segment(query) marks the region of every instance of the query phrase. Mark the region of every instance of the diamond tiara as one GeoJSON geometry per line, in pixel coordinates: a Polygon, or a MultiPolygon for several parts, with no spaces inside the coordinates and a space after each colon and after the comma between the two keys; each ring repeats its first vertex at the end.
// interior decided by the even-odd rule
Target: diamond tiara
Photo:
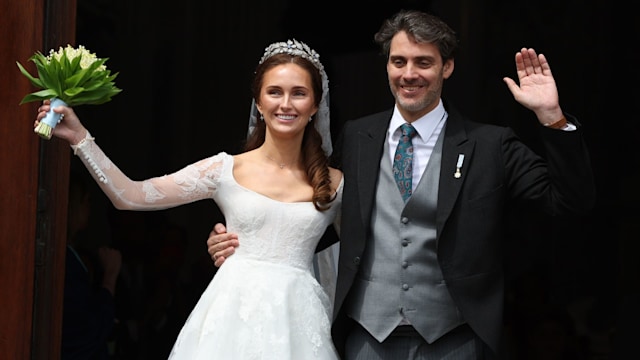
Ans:
{"type": "Polygon", "coordinates": [[[323,70],[323,66],[319,60],[320,55],[306,44],[294,39],[286,42],[277,42],[272,44],[267,47],[259,63],[262,64],[267,58],[280,53],[285,53],[302,57],[310,61],[321,71],[323,70]]]}

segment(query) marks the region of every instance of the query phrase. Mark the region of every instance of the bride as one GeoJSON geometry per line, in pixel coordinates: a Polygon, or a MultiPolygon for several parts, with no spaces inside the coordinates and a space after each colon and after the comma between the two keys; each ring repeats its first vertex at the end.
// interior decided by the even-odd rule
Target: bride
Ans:
{"type": "Polygon", "coordinates": [[[291,40],[268,45],[256,69],[252,87],[253,96],[248,139],[243,153],[233,155],[222,152],[189,165],[174,173],[141,181],[131,180],[106,156],[71,108],[62,106],[51,109],[49,100],[42,103],[34,127],[50,110],[63,115],[52,136],[67,140],[115,207],[122,210],[159,210],[212,198],[224,214],[228,230],[242,235],[243,243],[217,272],[187,319],[171,351],[170,359],[271,359],[278,360],[319,359],[328,360],[339,359],[330,336],[331,300],[311,271],[314,253],[319,240],[326,228],[338,219],[343,183],[342,172],[328,166],[328,157],[332,150],[329,129],[328,80],[317,53],[300,41],[291,40]]]}

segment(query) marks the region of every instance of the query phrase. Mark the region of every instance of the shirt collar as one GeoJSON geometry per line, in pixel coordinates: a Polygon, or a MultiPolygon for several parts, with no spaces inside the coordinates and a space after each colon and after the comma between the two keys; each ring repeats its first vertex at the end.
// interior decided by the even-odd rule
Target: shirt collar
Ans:
{"type": "MultiPolygon", "coordinates": [[[[413,125],[417,132],[416,136],[426,143],[437,127],[441,120],[445,120],[446,112],[442,101],[440,98],[438,105],[431,111],[415,121],[411,123],[413,125]]],[[[390,123],[388,132],[390,137],[399,138],[400,134],[399,127],[403,124],[408,122],[402,117],[399,111],[397,105],[395,105],[390,123]]]]}

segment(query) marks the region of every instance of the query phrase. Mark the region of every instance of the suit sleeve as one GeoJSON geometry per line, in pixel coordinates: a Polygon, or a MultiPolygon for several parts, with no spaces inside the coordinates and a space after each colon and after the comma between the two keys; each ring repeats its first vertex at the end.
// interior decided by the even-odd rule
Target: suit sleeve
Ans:
{"type": "Polygon", "coordinates": [[[512,197],[540,202],[544,208],[545,212],[553,216],[570,213],[582,215],[594,207],[596,194],[595,185],[589,153],[583,137],[583,133],[580,125],[574,117],[567,115],[568,120],[577,126],[576,131],[565,131],[540,127],[540,137],[544,154],[540,157],[531,155],[531,150],[525,147],[510,130],[503,137],[502,144],[508,183],[512,197]]]}

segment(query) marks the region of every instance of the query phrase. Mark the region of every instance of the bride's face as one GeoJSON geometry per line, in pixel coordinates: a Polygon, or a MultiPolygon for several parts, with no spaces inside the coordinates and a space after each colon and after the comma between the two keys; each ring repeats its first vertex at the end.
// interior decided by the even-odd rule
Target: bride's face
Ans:
{"type": "Polygon", "coordinates": [[[288,136],[297,135],[302,136],[303,132],[311,117],[317,110],[314,100],[314,94],[312,88],[311,76],[304,68],[292,63],[286,63],[275,67],[264,73],[259,102],[257,106],[264,119],[267,129],[273,135],[288,136]]]}

